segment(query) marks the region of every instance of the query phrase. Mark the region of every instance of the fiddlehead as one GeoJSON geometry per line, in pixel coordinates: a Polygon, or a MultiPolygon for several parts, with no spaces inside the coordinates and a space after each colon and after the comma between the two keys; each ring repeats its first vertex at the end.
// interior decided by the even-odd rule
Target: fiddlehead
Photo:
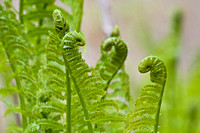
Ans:
{"type": "Polygon", "coordinates": [[[105,80],[107,85],[105,89],[106,91],[110,82],[121,67],[123,64],[126,58],[127,54],[127,47],[125,43],[118,37],[111,37],[107,39],[106,39],[101,46],[102,56],[98,62],[96,66],[96,69],[100,71],[100,73],[101,77],[105,80]]]}
{"type": "Polygon", "coordinates": [[[60,38],[64,37],[64,36],[68,31],[69,33],[69,26],[67,21],[65,21],[65,20],[63,16],[63,15],[60,10],[56,9],[55,11],[54,9],[53,15],[54,23],[54,27],[57,34],[58,34],[60,38]]]}
{"type": "Polygon", "coordinates": [[[145,73],[150,71],[150,80],[155,83],[163,85],[165,83],[167,75],[166,68],[164,64],[161,60],[156,57],[152,56],[151,56],[149,57],[148,57],[142,60],[139,65],[138,68],[139,72],[141,73],[145,73]]]}
{"type": "Polygon", "coordinates": [[[163,62],[158,58],[154,56],[150,56],[148,57],[147,57],[141,61],[138,67],[138,69],[141,73],[145,73],[150,71],[150,80],[155,84],[153,85],[146,85],[142,90],[140,97],[137,99],[134,113],[129,115],[128,118],[129,118],[131,123],[126,129],[123,133],[127,133],[133,130],[137,133],[145,133],[143,132],[151,133],[149,132],[157,133],[158,124],[161,105],[164,88],[166,80],[167,74],[166,68],[163,62]]]}
{"type": "MultiPolygon", "coordinates": [[[[116,100],[120,107],[120,112],[122,115],[124,111],[121,107],[128,107],[125,104],[129,103],[124,99],[121,97],[125,96],[127,91],[129,91],[129,87],[127,74],[125,73],[124,66],[124,62],[126,58],[127,54],[127,47],[124,41],[119,37],[120,33],[119,28],[118,26],[115,26],[109,38],[102,42],[101,47],[101,57],[98,61],[95,68],[97,70],[100,72],[100,75],[103,79],[106,85],[104,89],[105,90],[107,91],[107,94],[102,97],[102,99],[108,98],[116,100]]],[[[115,128],[113,127],[109,127],[112,129],[112,132],[117,132],[121,130],[116,129],[116,130],[111,128],[115,128]]],[[[101,128],[101,124],[96,124],[95,127],[101,128]]],[[[123,129],[123,123],[120,127],[123,129]]],[[[114,115],[118,115],[120,114],[116,114],[114,115]]],[[[109,128],[104,129],[105,130],[109,128]]]]}

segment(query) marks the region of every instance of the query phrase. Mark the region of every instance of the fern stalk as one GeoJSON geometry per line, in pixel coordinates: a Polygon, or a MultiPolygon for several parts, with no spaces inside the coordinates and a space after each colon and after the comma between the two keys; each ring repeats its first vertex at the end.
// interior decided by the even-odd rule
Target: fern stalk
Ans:
{"type": "Polygon", "coordinates": [[[154,128],[155,133],[157,133],[159,120],[160,112],[162,101],[164,90],[165,85],[166,81],[164,81],[162,89],[160,96],[160,100],[158,104],[158,110],[156,114],[156,119],[155,117],[156,123],[155,122],[156,127],[155,125],[154,128]]]}
{"type": "Polygon", "coordinates": [[[23,0],[20,0],[19,11],[19,16],[21,24],[23,24],[23,6],[24,8],[23,0]]]}
{"type": "MultiPolygon", "coordinates": [[[[40,28],[43,24],[43,21],[45,20],[41,19],[40,19],[38,23],[38,24],[40,28]]],[[[37,41],[38,46],[39,45],[41,41],[41,36],[39,34],[37,41]]],[[[46,8],[48,4],[44,4],[43,9],[47,9],[46,8]]],[[[37,55],[38,55],[38,54],[37,53],[37,55]]]]}
{"type": "Polygon", "coordinates": [[[87,121],[88,131],[89,129],[90,133],[93,133],[93,130],[91,122],[89,120],[89,116],[88,112],[86,108],[86,104],[81,94],[80,95],[80,90],[78,86],[77,86],[75,82],[76,82],[74,78],[75,77],[71,77],[74,83],[75,87],[77,91],[77,93],[78,95],[83,109],[86,121],[85,119],[86,123],[87,121]]]}
{"type": "MultiPolygon", "coordinates": [[[[86,104],[85,101],[80,93],[80,88],[77,86],[76,81],[72,75],[70,69],[69,65],[65,56],[64,57],[64,53],[63,52],[63,56],[65,63],[65,65],[68,70],[66,70],[70,73],[68,74],[70,75],[76,89],[76,91],[80,100],[80,102],[82,106],[84,114],[86,120],[85,120],[87,123],[88,129],[90,133],[93,133],[93,130],[91,122],[89,120],[89,116],[88,112],[86,108],[86,104]]],[[[66,98],[69,98],[70,95],[70,100],[71,102],[71,94],[69,95],[68,93],[67,95],[68,97],[66,98]]]]}

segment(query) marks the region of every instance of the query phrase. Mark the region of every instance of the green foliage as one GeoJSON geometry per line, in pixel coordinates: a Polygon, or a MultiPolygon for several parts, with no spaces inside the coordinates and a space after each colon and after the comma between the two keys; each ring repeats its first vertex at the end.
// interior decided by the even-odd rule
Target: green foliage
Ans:
{"type": "MultiPolygon", "coordinates": [[[[0,7],[0,11],[2,15],[1,18],[0,22],[2,26],[1,27],[1,41],[3,45],[4,50],[11,67],[12,70],[14,74],[14,77],[16,81],[17,89],[16,89],[19,94],[20,101],[21,105],[21,109],[25,112],[29,112],[31,108],[35,103],[35,98],[30,95],[35,95],[35,91],[32,90],[37,89],[39,89],[35,86],[35,82],[36,82],[34,78],[31,70],[31,66],[29,64],[29,60],[30,62],[32,57],[31,54],[31,50],[32,48],[30,44],[26,39],[26,36],[22,26],[20,24],[18,20],[16,20],[14,13],[11,11],[7,11],[2,8],[4,7],[0,7]],[[26,101],[30,103],[26,108],[25,104],[26,101]]],[[[23,127],[26,127],[27,120],[27,116],[23,115],[22,114],[23,123],[23,127]]],[[[7,83],[7,89],[10,88],[10,83],[7,83]]],[[[3,95],[5,95],[6,91],[4,91],[3,95]]]]}
{"type": "Polygon", "coordinates": [[[13,112],[22,115],[22,128],[18,127],[11,128],[11,130],[29,133],[34,132],[38,133],[43,132],[47,133],[68,132],[68,133],[75,132],[127,132],[133,130],[137,132],[145,129],[148,132],[152,130],[157,131],[159,115],[166,76],[166,69],[162,61],[156,57],[149,57],[144,59],[139,66],[139,71],[143,73],[150,70],[151,81],[156,85],[149,85],[145,87],[136,103],[135,112],[127,117],[126,116],[131,109],[129,89],[129,79],[128,75],[125,71],[124,63],[126,59],[128,50],[126,43],[119,37],[119,29],[116,25],[113,30],[110,37],[103,41],[101,48],[102,55],[95,68],[89,66],[82,57],[81,53],[78,49],[86,44],[86,40],[83,33],[80,32],[80,27],[82,15],[83,0],[71,1],[64,2],[73,10],[71,14],[63,10],[55,9],[54,0],[48,0],[41,1],[35,0],[31,1],[25,0],[20,1],[19,17],[20,21],[16,19],[16,13],[9,1],[5,3],[7,10],[0,6],[0,31],[1,44],[0,51],[0,56],[2,60],[0,63],[0,71],[9,74],[5,88],[0,88],[1,100],[7,104],[8,108],[5,114],[7,115],[13,112]],[[19,98],[20,104],[16,105],[6,101],[6,97],[14,93],[18,94],[19,98]],[[14,77],[16,85],[10,83],[14,77]],[[110,94],[109,89],[115,90],[110,94]],[[152,125],[155,129],[149,129],[152,125]]]}

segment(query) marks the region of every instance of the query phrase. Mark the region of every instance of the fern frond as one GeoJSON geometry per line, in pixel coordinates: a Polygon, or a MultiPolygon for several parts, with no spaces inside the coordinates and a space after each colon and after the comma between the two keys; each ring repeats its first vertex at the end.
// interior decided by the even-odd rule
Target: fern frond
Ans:
{"type": "Polygon", "coordinates": [[[113,100],[105,100],[91,104],[88,108],[88,110],[98,110],[106,106],[114,106],[117,110],[118,112],[119,108],[119,105],[113,100]]]}
{"type": "Polygon", "coordinates": [[[17,74],[17,77],[21,79],[24,79],[32,83],[32,86],[33,84],[36,88],[37,90],[39,88],[35,80],[30,77],[31,76],[26,75],[19,73],[21,74],[17,74]]]}
{"type": "Polygon", "coordinates": [[[35,123],[30,123],[32,124],[29,124],[24,132],[24,133],[28,133],[37,131],[41,128],[40,127],[39,125],[35,123]]]}
{"type": "Polygon", "coordinates": [[[18,91],[16,87],[17,86],[10,86],[8,87],[0,88],[0,94],[3,98],[4,97],[11,94],[19,92],[18,91]]]}
{"type": "Polygon", "coordinates": [[[66,99],[65,96],[63,96],[62,92],[66,91],[63,89],[62,90],[58,89],[60,87],[56,87],[56,89],[51,89],[51,87],[47,88],[49,89],[44,90],[44,89],[40,91],[38,91],[38,95],[37,93],[38,98],[49,96],[53,96],[61,100],[65,100],[66,99]]]}
{"type": "Polygon", "coordinates": [[[95,88],[90,88],[92,89],[85,89],[81,91],[83,92],[81,92],[83,96],[84,99],[88,100],[95,99],[99,99],[107,93],[103,90],[95,88]]]}
{"type": "Polygon", "coordinates": [[[61,79],[57,77],[52,77],[48,79],[46,84],[48,85],[46,86],[50,86],[51,84],[55,84],[61,87],[65,87],[65,82],[61,79]]]}
{"type": "Polygon", "coordinates": [[[63,60],[54,56],[50,55],[48,55],[47,58],[48,61],[52,61],[56,62],[61,65],[65,65],[64,64],[63,60]]]}
{"type": "Polygon", "coordinates": [[[156,85],[148,85],[143,88],[140,97],[137,99],[134,113],[129,115],[128,118],[131,122],[132,121],[130,125],[125,129],[124,133],[128,133],[133,130],[134,132],[139,133],[144,133],[144,132],[148,133],[153,132],[153,133],[157,133],[158,127],[159,116],[164,88],[166,80],[167,74],[166,68],[164,64],[161,60],[154,56],[150,56],[148,57],[147,57],[141,61],[138,67],[138,69],[141,73],[145,73],[149,71],[150,71],[150,80],[156,85]]]}
{"type": "Polygon", "coordinates": [[[50,72],[55,73],[59,75],[65,76],[65,73],[59,66],[55,65],[48,64],[45,69],[48,71],[52,71],[50,72]]]}
{"type": "Polygon", "coordinates": [[[28,117],[32,117],[30,112],[29,111],[30,107],[31,109],[32,107],[35,102],[35,97],[29,97],[35,95],[33,91],[30,91],[30,90],[38,88],[36,82],[32,76],[33,75],[31,69],[30,71],[31,65],[30,67],[29,62],[33,61],[31,59],[33,54],[32,53],[32,48],[31,44],[27,41],[26,34],[24,28],[16,18],[16,17],[13,12],[9,10],[4,10],[0,5],[0,11],[3,17],[1,17],[0,22],[1,25],[7,25],[5,26],[0,27],[1,32],[0,35],[0,40],[2,43],[5,50],[5,53],[7,57],[13,72],[15,76],[15,79],[18,91],[20,102],[20,109],[18,109],[11,107],[10,108],[7,113],[10,112],[17,112],[22,114],[23,128],[25,128],[27,124],[27,119],[28,117]],[[23,75],[21,79],[18,75],[23,75]],[[26,104],[30,106],[25,107],[26,104]]]}
{"type": "Polygon", "coordinates": [[[113,116],[99,116],[101,117],[97,117],[93,119],[90,120],[94,123],[99,123],[112,122],[123,122],[127,123],[128,122],[127,119],[121,117],[113,116]]]}
{"type": "Polygon", "coordinates": [[[61,124],[53,120],[47,119],[40,119],[31,124],[29,124],[25,131],[25,133],[27,133],[37,131],[40,129],[44,129],[42,130],[48,129],[52,129],[54,131],[58,131],[62,129],[63,129],[64,126],[61,124]]]}
{"type": "Polygon", "coordinates": [[[34,114],[36,110],[38,112],[43,112],[47,113],[52,112],[65,113],[66,112],[65,105],[59,102],[58,103],[48,102],[46,103],[40,103],[36,105],[33,109],[34,114]]]}
{"type": "Polygon", "coordinates": [[[61,124],[53,120],[47,119],[40,119],[42,120],[37,120],[37,122],[36,122],[40,127],[42,129],[51,129],[55,131],[62,130],[64,128],[63,124],[61,124]]]}

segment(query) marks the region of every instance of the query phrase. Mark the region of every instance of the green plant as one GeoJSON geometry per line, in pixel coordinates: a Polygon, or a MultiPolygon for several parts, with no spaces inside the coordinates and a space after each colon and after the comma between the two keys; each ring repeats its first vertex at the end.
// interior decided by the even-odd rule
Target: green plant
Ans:
{"type": "Polygon", "coordinates": [[[130,102],[129,85],[128,76],[125,71],[124,66],[124,62],[128,52],[126,44],[119,36],[119,28],[116,26],[111,34],[111,36],[102,43],[101,48],[102,55],[95,68],[88,66],[79,51],[79,47],[86,45],[85,36],[80,31],[80,27],[82,15],[82,9],[83,1],[68,1],[67,4],[71,7],[72,11],[71,16],[68,12],[55,9],[53,12],[53,19],[54,25],[50,26],[51,19],[48,14],[55,8],[54,1],[48,1],[38,2],[38,0],[30,1],[25,1],[21,0],[19,13],[20,21],[18,21],[11,5],[7,2],[7,10],[0,6],[0,11],[1,15],[0,20],[1,53],[2,61],[0,62],[5,74],[12,72],[8,78],[5,88],[0,89],[1,100],[10,105],[4,98],[13,93],[18,93],[20,104],[15,106],[11,105],[6,113],[20,113],[22,116],[22,127],[14,127],[10,129],[14,132],[43,132],[47,133],[60,132],[118,132],[129,132],[133,130],[137,132],[157,132],[159,116],[166,78],[166,69],[163,62],[156,57],[152,56],[145,58],[140,64],[138,70],[143,73],[150,71],[151,81],[156,84],[145,86],[140,97],[137,101],[134,113],[129,113],[131,107],[112,99],[121,92],[120,97],[126,97],[126,102],[130,102]],[[48,44],[44,47],[47,39],[46,30],[44,33],[44,26],[49,25],[49,35],[48,44]],[[38,27],[33,23],[36,21],[26,21],[29,19],[34,19],[39,17],[38,27]],[[33,33],[29,32],[31,28],[42,33],[34,33],[36,38],[32,37],[33,33]],[[116,91],[111,94],[107,93],[109,87],[116,91]],[[10,83],[13,78],[16,80],[16,86],[10,83]],[[31,9],[32,6],[25,5],[36,5],[36,9],[31,9]],[[24,15],[23,13],[25,7],[28,12],[24,15]],[[42,17],[49,17],[48,21],[42,17]],[[68,21],[65,21],[65,15],[68,21]],[[46,52],[43,51],[46,47],[46,52]]]}

